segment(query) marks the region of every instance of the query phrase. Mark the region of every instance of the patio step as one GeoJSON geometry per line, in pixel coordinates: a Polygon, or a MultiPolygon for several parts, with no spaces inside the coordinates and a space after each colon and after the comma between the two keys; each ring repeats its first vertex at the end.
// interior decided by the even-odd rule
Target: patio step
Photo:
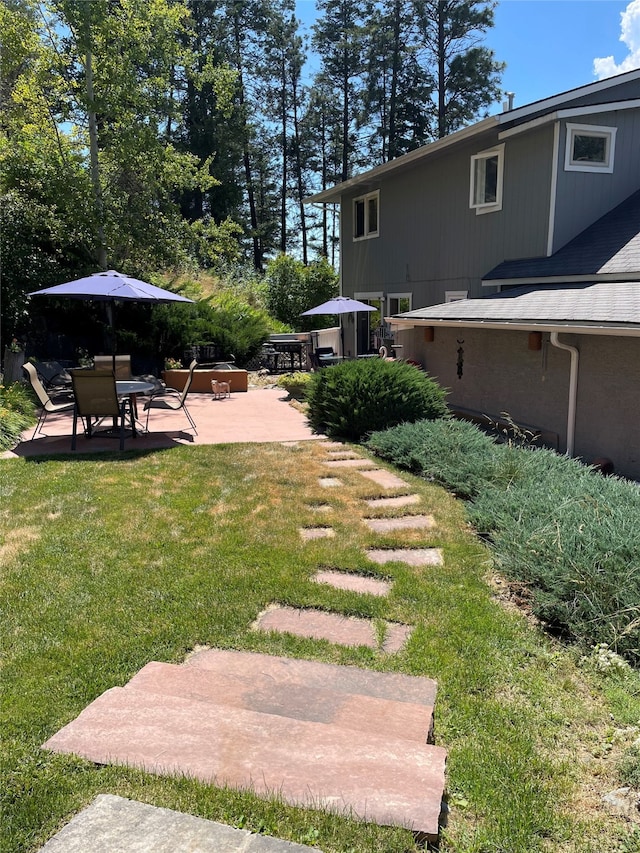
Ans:
{"type": "Polygon", "coordinates": [[[445,750],[425,742],[431,726],[435,684],[427,679],[254,654],[212,651],[202,652],[181,666],[151,662],[125,686],[108,690],[43,745],[52,751],[77,754],[95,762],[133,765],[155,773],[190,776],[209,782],[281,797],[288,803],[339,812],[382,824],[403,826],[436,838],[444,784],[445,750]]]}

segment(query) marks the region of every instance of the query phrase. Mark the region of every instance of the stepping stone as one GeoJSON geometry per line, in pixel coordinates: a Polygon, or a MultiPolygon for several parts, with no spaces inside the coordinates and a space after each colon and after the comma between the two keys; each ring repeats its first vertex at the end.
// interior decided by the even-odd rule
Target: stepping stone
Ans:
{"type": "Polygon", "coordinates": [[[371,467],[375,464],[371,460],[360,457],[349,458],[330,460],[325,461],[324,465],[330,468],[364,468],[371,467]]]}
{"type": "Polygon", "coordinates": [[[318,480],[320,486],[326,488],[339,487],[343,485],[343,483],[340,479],[332,477],[323,477],[318,480]]]}
{"type": "Polygon", "coordinates": [[[360,473],[377,484],[386,488],[406,488],[408,483],[393,473],[384,469],[372,469],[370,470],[361,470],[360,473]]]}
{"type": "Polygon", "coordinates": [[[299,528],[299,532],[303,540],[311,540],[325,538],[331,538],[335,536],[335,532],[333,528],[325,527],[317,527],[315,528],[299,528]]]}
{"type": "Polygon", "coordinates": [[[406,495],[403,495],[391,497],[380,497],[364,501],[372,508],[379,507],[401,507],[418,503],[420,500],[420,496],[416,494],[410,494],[406,495]]]}
{"type": "Polygon", "coordinates": [[[341,447],[342,448],[330,449],[327,451],[329,456],[333,457],[346,458],[362,458],[359,457],[347,448],[341,447]]]}
{"type": "Polygon", "coordinates": [[[197,651],[181,666],[205,670],[219,676],[232,674],[235,679],[245,684],[246,688],[261,691],[268,685],[304,685],[310,687],[326,688],[329,684],[333,691],[390,699],[401,702],[423,704],[431,707],[435,704],[437,683],[429,678],[390,672],[379,672],[352,666],[342,666],[315,661],[231,650],[208,648],[197,651]]]}
{"type": "Polygon", "coordinates": [[[443,559],[442,550],[438,548],[409,548],[405,549],[370,549],[366,551],[367,557],[374,562],[382,565],[389,562],[401,562],[413,566],[436,565],[443,565],[443,559]]]}
{"type": "MultiPolygon", "coordinates": [[[[189,776],[203,781],[280,797],[287,803],[324,809],[383,824],[403,826],[436,840],[444,784],[445,750],[423,742],[431,723],[436,684],[427,678],[244,652],[204,649],[180,665],[150,662],[125,686],[109,689],[43,746],[55,752],[76,754],[98,763],[112,763],[140,767],[155,773],[189,776]]],[[[121,849],[168,853],[188,848],[173,839],[171,817],[167,815],[167,846],[140,847],[122,842],[101,848],[90,845],[56,847],[51,850],[105,853],[121,849]]],[[[210,842],[203,850],[289,853],[279,840],[258,837],[275,846],[253,847],[253,835],[242,848],[210,842]]],[[[135,812],[150,838],[154,838],[151,819],[135,812]]],[[[115,816],[116,826],[126,823],[126,815],[115,816]]],[[[187,847],[200,853],[200,846],[187,847]]]]}
{"type": "Polygon", "coordinates": [[[332,510],[334,508],[328,504],[310,504],[309,509],[313,512],[324,512],[332,510]]]}
{"type": "Polygon", "coordinates": [[[435,527],[435,521],[432,515],[413,515],[397,518],[363,518],[364,522],[371,531],[381,533],[418,528],[429,529],[435,527]]]}
{"type": "Polygon", "coordinates": [[[102,694],[73,721],[48,740],[44,747],[56,752],[76,754],[96,763],[125,765],[164,775],[184,776],[265,796],[276,796],[293,805],[315,808],[381,824],[402,826],[436,839],[444,780],[445,750],[432,745],[365,732],[355,735],[350,729],[195,701],[181,696],[161,696],[141,690],[115,687],[102,694]]]}
{"type": "Polygon", "coordinates": [[[391,697],[384,698],[359,694],[354,686],[350,692],[335,689],[332,680],[333,673],[328,671],[324,685],[308,685],[303,682],[283,682],[267,677],[268,668],[258,675],[255,683],[247,683],[245,676],[239,677],[234,670],[218,673],[197,667],[150,662],[125,686],[127,690],[143,691],[159,696],[173,696],[222,706],[346,728],[354,731],[367,732],[424,743],[428,741],[433,722],[433,706],[423,703],[434,694],[431,684],[416,687],[421,690],[420,703],[404,702],[391,697]]]}
{"type": "Polygon", "coordinates": [[[329,449],[341,449],[345,451],[351,450],[344,443],[336,441],[321,441],[319,443],[321,447],[329,449]]]}
{"type": "MultiPolygon", "coordinates": [[[[379,644],[375,627],[371,620],[311,609],[301,609],[276,606],[268,609],[260,616],[254,626],[258,630],[293,634],[297,636],[326,640],[330,642],[347,646],[366,646],[373,649],[379,649],[379,644]]],[[[389,654],[397,653],[404,645],[413,631],[411,626],[387,623],[387,631],[382,646],[382,651],[389,654]]]]}
{"type": "Polygon", "coordinates": [[[108,794],[101,794],[86,808],[78,814],[40,849],[42,853],[113,853],[117,851],[135,851],[139,853],[174,853],[187,850],[191,853],[284,853],[320,853],[318,849],[252,833],[223,824],[164,808],[157,807],[108,794]]]}
{"type": "Polygon", "coordinates": [[[377,596],[387,596],[392,586],[391,582],[357,574],[338,571],[327,570],[317,572],[312,579],[314,582],[327,584],[338,589],[347,590],[365,594],[369,594],[377,596]]]}

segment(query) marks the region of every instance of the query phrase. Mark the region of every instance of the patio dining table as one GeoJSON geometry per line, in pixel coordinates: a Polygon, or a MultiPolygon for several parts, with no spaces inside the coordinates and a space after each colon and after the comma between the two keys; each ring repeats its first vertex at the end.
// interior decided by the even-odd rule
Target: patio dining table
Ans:
{"type": "Polygon", "coordinates": [[[131,420],[133,435],[137,434],[136,422],[138,418],[137,405],[137,396],[149,393],[155,389],[155,385],[150,382],[142,380],[116,380],[116,392],[119,397],[129,396],[131,411],[131,420]]]}

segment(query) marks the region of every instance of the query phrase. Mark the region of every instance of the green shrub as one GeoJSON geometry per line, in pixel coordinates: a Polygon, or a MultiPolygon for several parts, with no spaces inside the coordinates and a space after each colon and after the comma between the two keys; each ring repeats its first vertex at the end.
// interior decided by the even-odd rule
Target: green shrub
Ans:
{"type": "Polygon", "coordinates": [[[281,375],[277,381],[277,385],[287,391],[289,395],[293,398],[301,401],[305,401],[312,379],[312,374],[297,371],[295,372],[281,375]]]}
{"type": "Polygon", "coordinates": [[[633,663],[640,664],[640,490],[636,484],[614,477],[604,478],[580,462],[549,450],[522,447],[511,444],[497,444],[471,424],[438,420],[433,423],[404,424],[370,438],[368,445],[372,451],[399,465],[438,482],[468,499],[468,516],[478,531],[488,536],[496,563],[507,577],[527,583],[531,591],[533,612],[561,635],[591,647],[603,643],[633,663]]]}
{"type": "Polygon", "coordinates": [[[640,746],[634,745],[625,751],[618,768],[619,775],[622,785],[630,787],[637,791],[640,790],[640,746]]]}
{"type": "Polygon", "coordinates": [[[0,384],[0,450],[6,450],[15,446],[22,431],[35,422],[35,403],[33,395],[30,389],[19,381],[7,386],[0,384]]]}
{"type": "Polygon", "coordinates": [[[326,432],[329,436],[358,441],[370,433],[403,423],[446,416],[445,392],[427,375],[414,366],[401,362],[393,362],[380,359],[364,359],[345,362],[317,371],[313,376],[308,394],[309,420],[315,432],[326,432]]]}
{"type": "Polygon", "coordinates": [[[387,459],[399,466],[417,473],[427,473],[427,476],[465,499],[477,495],[490,478],[498,451],[494,441],[470,423],[452,419],[439,419],[432,421],[420,421],[410,424],[402,424],[386,431],[373,433],[367,441],[368,447],[379,456],[387,459]]]}
{"type": "Polygon", "coordinates": [[[632,661],[640,662],[640,490],[632,483],[616,478],[603,478],[576,460],[560,456],[552,451],[502,447],[502,464],[497,465],[492,485],[477,496],[470,508],[470,519],[479,529],[490,531],[496,561],[505,574],[530,584],[533,590],[533,609],[535,614],[560,633],[590,645],[603,642],[632,661]]]}

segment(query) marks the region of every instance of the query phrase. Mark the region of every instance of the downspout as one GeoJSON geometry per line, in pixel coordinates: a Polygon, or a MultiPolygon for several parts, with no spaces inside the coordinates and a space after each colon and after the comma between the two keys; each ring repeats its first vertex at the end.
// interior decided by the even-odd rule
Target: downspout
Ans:
{"type": "Polygon", "coordinates": [[[567,420],[567,437],[566,441],[567,445],[566,455],[573,457],[574,453],[577,395],[579,360],[579,350],[575,347],[560,342],[558,338],[558,332],[550,332],[550,338],[551,344],[555,347],[569,352],[571,357],[570,366],[569,394],[567,420]]]}

